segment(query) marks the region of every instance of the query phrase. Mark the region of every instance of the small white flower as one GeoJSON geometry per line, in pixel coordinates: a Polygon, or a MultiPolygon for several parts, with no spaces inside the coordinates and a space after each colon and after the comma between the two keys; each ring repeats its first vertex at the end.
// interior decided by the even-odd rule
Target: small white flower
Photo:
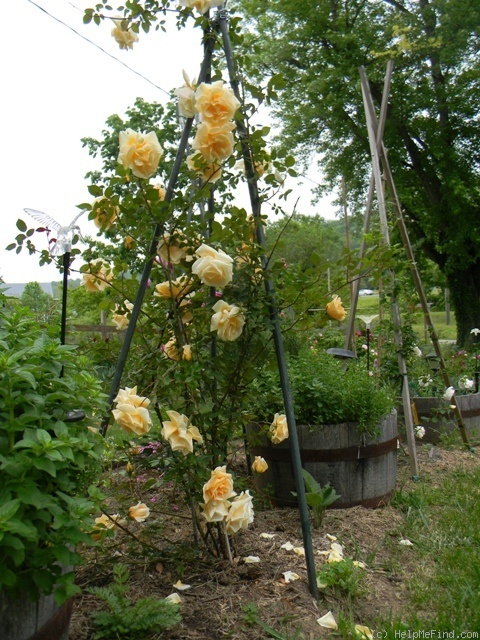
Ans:
{"type": "Polygon", "coordinates": [[[430,375],[426,374],[421,376],[418,379],[418,383],[420,387],[426,388],[430,386],[433,382],[433,381],[430,375]]]}
{"type": "Polygon", "coordinates": [[[417,357],[421,357],[423,355],[421,350],[418,346],[414,346],[413,348],[413,352],[417,357]]]}
{"type": "Polygon", "coordinates": [[[476,336],[479,334],[480,334],[480,330],[479,328],[475,328],[470,331],[470,334],[472,334],[476,336]]]}

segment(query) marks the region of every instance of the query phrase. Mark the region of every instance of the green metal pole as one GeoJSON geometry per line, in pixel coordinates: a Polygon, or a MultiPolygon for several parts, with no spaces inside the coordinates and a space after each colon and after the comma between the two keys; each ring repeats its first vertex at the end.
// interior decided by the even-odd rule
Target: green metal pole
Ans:
{"type": "MultiPolygon", "coordinates": [[[[269,303],[269,312],[273,327],[272,331],[288,427],[296,490],[299,506],[309,585],[311,595],[318,599],[318,593],[308,508],[305,495],[305,489],[302,472],[302,464],[292,398],[278,311],[275,300],[274,286],[270,278],[265,278],[265,288],[269,303]]],[[[252,211],[255,220],[257,242],[261,246],[265,246],[265,238],[261,218],[261,204],[247,130],[243,120],[239,118],[237,125],[243,155],[252,211]]],[[[228,25],[228,11],[221,7],[216,14],[216,20],[222,36],[224,50],[232,89],[240,103],[242,102],[238,79],[232,51],[228,25]]],[[[262,261],[265,268],[266,259],[263,255],[262,261]]]]}

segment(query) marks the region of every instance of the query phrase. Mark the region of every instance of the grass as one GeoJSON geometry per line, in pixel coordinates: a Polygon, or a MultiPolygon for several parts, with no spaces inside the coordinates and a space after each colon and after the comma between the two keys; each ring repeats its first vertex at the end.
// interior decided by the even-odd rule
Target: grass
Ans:
{"type": "MultiPolygon", "coordinates": [[[[456,340],[456,330],[455,317],[452,311],[450,314],[450,323],[446,325],[446,315],[444,311],[431,311],[431,318],[438,336],[440,340],[456,340]]],[[[379,307],[379,297],[377,293],[370,296],[362,296],[358,298],[357,311],[357,315],[361,314],[378,313],[379,307]]],[[[427,343],[431,342],[426,332],[422,314],[420,310],[415,316],[415,321],[413,325],[413,329],[418,335],[421,341],[427,343]]]]}
{"type": "MultiPolygon", "coordinates": [[[[459,633],[480,630],[480,532],[477,525],[480,520],[480,468],[467,472],[457,470],[444,472],[440,485],[434,487],[420,483],[414,491],[398,492],[392,504],[403,512],[405,523],[403,535],[413,542],[412,553],[415,557],[410,583],[411,610],[404,615],[402,621],[378,620],[376,628],[386,631],[382,638],[400,638],[398,632],[403,630],[422,631],[434,629],[438,632],[454,634],[446,637],[460,637],[459,633]]],[[[468,636],[480,638],[480,634],[468,636]]]]}

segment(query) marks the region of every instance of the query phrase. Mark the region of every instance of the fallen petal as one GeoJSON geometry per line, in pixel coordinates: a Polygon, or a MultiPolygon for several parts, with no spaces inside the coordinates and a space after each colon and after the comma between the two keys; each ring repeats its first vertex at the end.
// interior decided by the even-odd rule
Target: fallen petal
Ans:
{"type": "Polygon", "coordinates": [[[182,601],[178,593],[173,593],[163,599],[173,604],[180,604],[182,601]]]}
{"type": "Polygon", "coordinates": [[[191,588],[191,585],[185,584],[178,580],[173,586],[174,588],[178,590],[183,591],[187,590],[191,588]]]}
{"type": "Polygon", "coordinates": [[[354,566],[364,569],[366,568],[366,564],[364,562],[360,561],[358,561],[354,560],[353,563],[354,566]]]}
{"type": "Polygon", "coordinates": [[[287,542],[280,546],[282,547],[280,548],[290,551],[294,549],[294,545],[290,542],[287,542]]]}
{"type": "Polygon", "coordinates": [[[341,555],[333,551],[331,551],[328,556],[327,561],[329,563],[340,562],[344,560],[343,554],[341,555]]]}
{"type": "Polygon", "coordinates": [[[401,539],[399,542],[400,545],[407,546],[413,546],[413,543],[408,539],[401,539]]]}
{"type": "Polygon", "coordinates": [[[243,561],[247,564],[259,563],[260,562],[260,558],[257,556],[246,556],[248,557],[243,557],[243,561]]]}
{"type": "Polygon", "coordinates": [[[343,557],[343,547],[339,543],[333,542],[331,545],[331,550],[335,553],[343,557]]]}
{"type": "Polygon", "coordinates": [[[323,589],[327,587],[328,585],[327,583],[323,582],[321,582],[317,577],[317,586],[319,589],[323,589]]]}
{"type": "Polygon", "coordinates": [[[373,640],[373,636],[372,632],[369,627],[362,625],[359,624],[354,626],[355,630],[361,639],[373,640]]]}
{"type": "Polygon", "coordinates": [[[266,539],[271,539],[275,537],[277,535],[275,534],[265,533],[261,533],[259,537],[266,539]]]}
{"type": "Polygon", "coordinates": [[[333,535],[327,533],[326,536],[327,539],[331,541],[336,541],[337,539],[337,537],[333,535]]]}
{"type": "Polygon", "coordinates": [[[325,615],[318,619],[317,618],[317,623],[321,626],[325,628],[332,629],[336,629],[339,627],[338,626],[331,611],[328,611],[325,615]]]}
{"type": "Polygon", "coordinates": [[[287,571],[282,574],[284,577],[286,583],[289,583],[296,580],[300,579],[300,576],[296,573],[291,571],[287,571]]]}
{"type": "Polygon", "coordinates": [[[305,551],[304,547],[294,547],[293,549],[294,553],[300,556],[305,556],[305,551]]]}

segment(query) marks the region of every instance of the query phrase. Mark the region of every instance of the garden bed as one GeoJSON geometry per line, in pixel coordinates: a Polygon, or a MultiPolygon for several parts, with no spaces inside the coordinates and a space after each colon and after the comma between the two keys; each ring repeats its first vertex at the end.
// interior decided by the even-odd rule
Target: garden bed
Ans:
{"type": "MultiPolygon", "coordinates": [[[[187,591],[179,592],[182,599],[181,612],[183,621],[166,635],[155,635],[150,638],[221,640],[228,637],[234,640],[260,640],[271,636],[259,624],[249,625],[244,607],[255,607],[259,619],[287,637],[293,637],[296,630],[301,630],[305,639],[317,639],[330,636],[332,631],[319,627],[316,620],[330,610],[335,614],[349,611],[349,599],[322,589],[318,604],[314,602],[308,590],[304,558],[281,547],[289,541],[295,548],[302,545],[301,530],[297,511],[293,509],[269,508],[262,510],[257,507],[254,525],[235,539],[237,555],[233,566],[223,561],[211,562],[194,551],[190,524],[180,509],[168,516],[159,513],[176,502],[170,490],[150,494],[152,514],[157,516],[162,525],[149,541],[165,551],[142,558],[141,548],[121,533],[112,540],[105,541],[100,549],[89,553],[88,564],[78,570],[77,581],[82,588],[110,583],[114,563],[126,563],[131,571],[131,596],[135,599],[150,594],[163,598],[175,591],[172,585],[179,580],[192,586],[187,591]],[[301,579],[286,584],[283,574],[286,570],[296,572],[301,579]],[[260,563],[246,564],[242,558],[258,555],[260,563]],[[275,534],[270,538],[261,537],[262,533],[275,534]]],[[[403,516],[393,505],[370,511],[362,507],[328,510],[321,528],[312,530],[313,544],[319,567],[326,561],[317,551],[329,551],[332,541],[327,535],[335,536],[343,548],[344,555],[365,563],[363,583],[366,591],[353,601],[354,622],[375,628],[375,619],[408,613],[408,581],[414,569],[415,559],[410,547],[401,545],[403,516]]],[[[479,461],[464,449],[451,450],[424,445],[417,448],[421,480],[436,485],[446,470],[472,468],[479,461]]],[[[95,636],[89,614],[100,606],[99,600],[84,591],[84,596],[76,598],[69,640],[90,640],[95,636]]],[[[415,484],[411,481],[407,455],[399,452],[398,486],[404,491],[415,484]]],[[[121,477],[112,479],[121,483],[121,477]]]]}

